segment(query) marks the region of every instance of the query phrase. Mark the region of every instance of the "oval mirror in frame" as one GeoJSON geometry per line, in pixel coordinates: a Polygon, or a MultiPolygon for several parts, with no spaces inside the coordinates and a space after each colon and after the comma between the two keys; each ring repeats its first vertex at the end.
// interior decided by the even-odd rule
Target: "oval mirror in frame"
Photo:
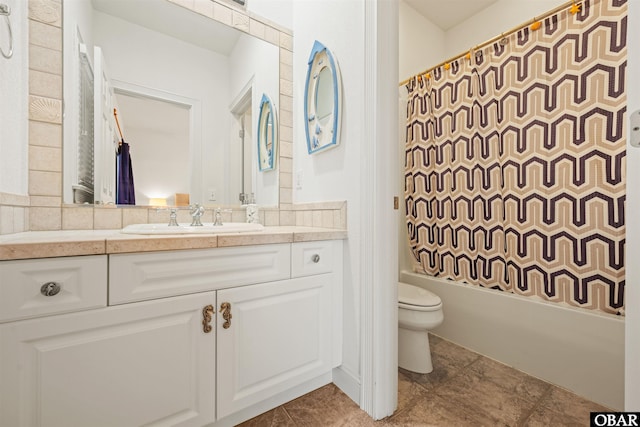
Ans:
{"type": "Polygon", "coordinates": [[[259,171],[266,171],[273,170],[276,168],[277,148],[278,144],[277,115],[275,108],[270,98],[264,93],[260,105],[257,131],[258,153],[259,171]]]}
{"type": "Polygon", "coordinates": [[[340,70],[334,56],[322,43],[315,41],[309,58],[307,76],[305,86],[305,94],[304,109],[307,146],[309,154],[337,146],[339,142],[342,104],[342,88],[340,70]]]}

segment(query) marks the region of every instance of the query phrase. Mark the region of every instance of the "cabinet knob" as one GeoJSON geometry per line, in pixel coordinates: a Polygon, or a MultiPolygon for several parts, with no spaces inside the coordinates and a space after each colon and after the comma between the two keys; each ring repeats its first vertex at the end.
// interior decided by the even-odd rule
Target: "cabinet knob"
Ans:
{"type": "Polygon", "coordinates": [[[50,296],[54,296],[58,294],[62,288],[61,285],[55,282],[48,282],[42,285],[40,290],[41,294],[48,297],[50,296]]]}
{"type": "Polygon", "coordinates": [[[314,263],[318,263],[320,260],[320,256],[319,254],[315,254],[312,256],[312,260],[314,263]]]}

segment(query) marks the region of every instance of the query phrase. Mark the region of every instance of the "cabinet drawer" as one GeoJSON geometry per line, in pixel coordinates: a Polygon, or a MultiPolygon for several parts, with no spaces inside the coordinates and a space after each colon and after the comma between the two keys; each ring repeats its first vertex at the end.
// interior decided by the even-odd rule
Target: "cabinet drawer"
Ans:
{"type": "Polygon", "coordinates": [[[109,304],[111,305],[220,289],[236,286],[286,279],[290,277],[290,244],[283,244],[161,252],[111,255],[109,263],[109,304]]]}
{"type": "Polygon", "coordinates": [[[0,262],[0,322],[107,306],[107,255],[89,256],[7,261],[0,262]],[[46,296],[45,284],[50,284],[48,293],[52,295],[46,296]],[[59,291],[51,290],[59,286],[59,291]]]}
{"type": "Polygon", "coordinates": [[[336,245],[342,245],[342,241],[314,241],[308,242],[293,243],[292,247],[292,277],[302,277],[332,272],[334,270],[336,257],[342,255],[337,253],[336,245]]]}

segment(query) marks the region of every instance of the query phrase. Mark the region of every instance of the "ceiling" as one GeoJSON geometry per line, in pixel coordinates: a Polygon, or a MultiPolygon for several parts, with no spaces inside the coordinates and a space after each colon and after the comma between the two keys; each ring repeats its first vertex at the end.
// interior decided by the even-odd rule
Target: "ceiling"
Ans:
{"type": "Polygon", "coordinates": [[[464,21],[483,9],[496,2],[498,0],[403,0],[409,5],[432,22],[445,31],[464,21]]]}

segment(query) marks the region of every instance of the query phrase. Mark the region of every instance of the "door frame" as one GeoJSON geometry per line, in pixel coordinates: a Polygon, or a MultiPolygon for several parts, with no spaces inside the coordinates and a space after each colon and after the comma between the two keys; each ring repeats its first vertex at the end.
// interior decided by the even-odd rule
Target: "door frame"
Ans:
{"type": "Polygon", "coordinates": [[[361,278],[361,384],[360,407],[376,420],[392,415],[397,406],[398,375],[397,370],[397,332],[398,228],[398,210],[394,210],[393,205],[397,190],[398,163],[397,159],[398,111],[398,16],[399,12],[398,3],[394,1],[364,1],[365,35],[365,54],[364,73],[365,94],[364,129],[363,141],[373,141],[368,149],[362,149],[360,185],[361,189],[369,189],[362,200],[361,219],[362,231],[360,240],[361,252],[360,274],[361,278]]]}
{"type": "Polygon", "coordinates": [[[189,139],[190,161],[191,178],[189,192],[191,200],[200,200],[203,194],[202,181],[202,112],[201,101],[197,99],[186,97],[173,93],[116,79],[111,80],[114,96],[119,93],[131,96],[141,96],[180,105],[186,107],[189,111],[189,139]]]}

